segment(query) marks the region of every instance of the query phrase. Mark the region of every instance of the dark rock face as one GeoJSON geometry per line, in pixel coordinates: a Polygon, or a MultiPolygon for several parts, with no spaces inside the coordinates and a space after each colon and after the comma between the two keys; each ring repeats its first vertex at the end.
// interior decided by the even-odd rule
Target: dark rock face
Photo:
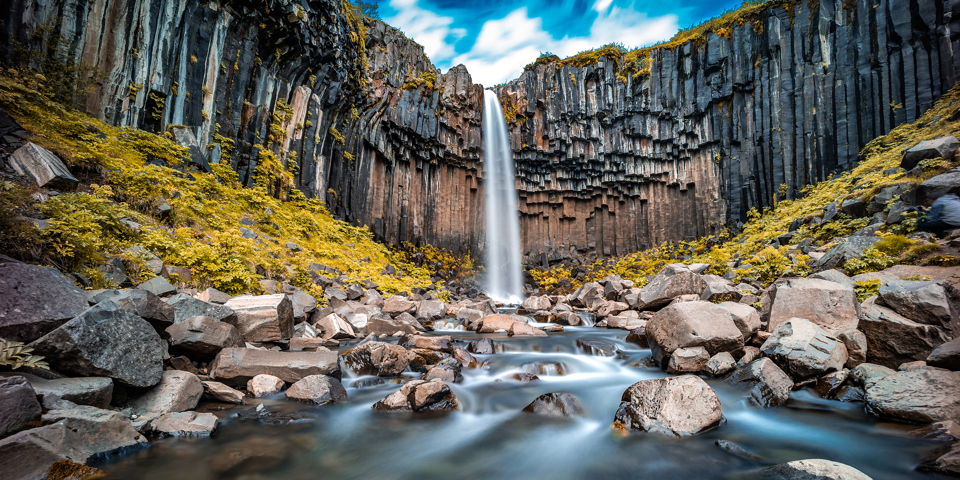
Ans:
{"type": "Polygon", "coordinates": [[[772,361],[768,358],[762,358],[752,362],[736,371],[724,381],[733,385],[751,387],[750,393],[752,400],[762,407],[771,407],[783,405],[787,402],[794,384],[791,378],[772,361]]]}
{"type": "Polygon", "coordinates": [[[459,408],[459,403],[447,384],[441,380],[436,378],[429,381],[421,380],[415,380],[405,384],[401,389],[380,400],[371,407],[376,410],[425,412],[432,411],[451,411],[459,408]]]}
{"type": "MultiPolygon", "coordinates": [[[[880,9],[865,1],[843,2],[797,2],[769,9],[720,37],[714,34],[677,47],[653,52],[649,73],[618,78],[620,60],[605,59],[584,67],[539,65],[499,90],[506,111],[516,114],[510,126],[517,167],[525,254],[545,253],[550,260],[581,254],[616,255],[672,240],[707,234],[728,220],[742,219],[750,207],[770,205],[779,186],[786,183],[790,197],[805,185],[853,164],[866,142],[916,118],[956,82],[952,33],[960,30],[953,0],[886,2],[880,9]]],[[[111,74],[86,98],[85,110],[110,123],[160,131],[177,124],[178,138],[190,148],[192,162],[202,169],[216,161],[229,162],[246,185],[254,182],[258,146],[290,152],[280,160],[299,163],[294,184],[308,195],[323,198],[333,213],[357,225],[368,224],[378,240],[424,242],[458,251],[475,250],[483,241],[482,89],[460,65],[443,74],[425,58],[422,48],[382,22],[363,20],[335,0],[237,0],[222,5],[189,1],[172,10],[160,3],[134,0],[122,7],[88,2],[14,0],[0,21],[0,35],[40,49],[56,37],[73,48],[74,59],[111,74]],[[54,35],[31,35],[46,18],[69,24],[54,35]],[[288,116],[269,140],[274,111],[288,116]],[[100,36],[100,25],[113,25],[113,36],[100,36]],[[131,97],[129,85],[144,86],[131,97]],[[221,135],[236,144],[217,143],[221,135]]],[[[0,58],[12,56],[12,44],[0,41],[0,58]]]]}
{"type": "Polygon", "coordinates": [[[29,423],[37,420],[41,413],[41,406],[37,399],[37,395],[29,382],[24,377],[17,376],[0,379],[0,437],[8,435],[19,430],[29,423]]]}
{"type": "Polygon", "coordinates": [[[109,377],[124,385],[136,387],[148,387],[158,384],[163,370],[162,359],[163,355],[162,340],[152,326],[143,319],[132,314],[111,301],[107,301],[90,308],[82,314],[32,343],[36,354],[45,356],[54,370],[79,376],[94,376],[109,377]]]}
{"type": "Polygon", "coordinates": [[[74,285],[55,269],[19,263],[0,263],[0,337],[13,341],[29,342],[42,336],[82,313],[89,306],[83,291],[74,285]]]}

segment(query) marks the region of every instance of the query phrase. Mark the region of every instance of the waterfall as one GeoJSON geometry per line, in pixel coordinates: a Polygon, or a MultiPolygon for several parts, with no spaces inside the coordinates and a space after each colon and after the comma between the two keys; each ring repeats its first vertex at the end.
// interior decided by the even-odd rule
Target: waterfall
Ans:
{"type": "Polygon", "coordinates": [[[519,303],[523,297],[522,269],[520,248],[519,219],[512,152],[510,148],[506,124],[498,97],[494,92],[485,90],[483,120],[486,211],[486,292],[491,298],[508,303],[519,303]]]}

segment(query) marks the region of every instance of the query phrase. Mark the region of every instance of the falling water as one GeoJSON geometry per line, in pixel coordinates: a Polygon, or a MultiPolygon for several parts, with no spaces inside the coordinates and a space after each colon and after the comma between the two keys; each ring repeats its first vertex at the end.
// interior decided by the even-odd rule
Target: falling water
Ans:
{"type": "Polygon", "coordinates": [[[518,211],[512,152],[509,145],[507,127],[497,95],[492,92],[484,91],[484,99],[485,103],[483,120],[486,205],[486,250],[487,292],[492,298],[509,303],[519,303],[523,295],[518,211]]]}

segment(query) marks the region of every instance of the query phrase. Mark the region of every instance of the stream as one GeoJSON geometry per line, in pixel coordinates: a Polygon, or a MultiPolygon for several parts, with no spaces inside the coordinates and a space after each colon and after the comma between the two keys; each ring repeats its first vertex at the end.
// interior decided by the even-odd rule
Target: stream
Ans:
{"type": "MultiPolygon", "coordinates": [[[[720,398],[726,423],[701,435],[677,439],[635,431],[625,436],[610,427],[624,390],[637,381],[668,376],[665,372],[639,364],[651,352],[626,342],[627,331],[587,327],[565,327],[566,331],[543,337],[516,337],[442,329],[443,323],[430,335],[448,335],[464,343],[490,337],[497,344],[497,354],[475,355],[484,367],[463,370],[464,381],[450,385],[461,405],[460,411],[446,414],[420,414],[372,411],[371,405],[400,387],[391,378],[378,385],[376,377],[343,377],[350,400],[333,405],[309,406],[285,400],[283,394],[263,399],[248,399],[245,406],[202,405],[197,410],[214,412],[222,419],[217,433],[209,438],[167,438],[154,441],[152,447],[100,464],[110,479],[301,479],[328,478],[361,479],[540,478],[572,479],[623,478],[705,479],[720,478],[748,478],[764,467],[799,459],[824,458],[848,464],[877,479],[947,478],[915,471],[915,466],[941,443],[915,439],[907,433],[916,426],[882,422],[864,412],[863,404],[823,400],[809,389],[795,391],[785,407],[762,409],[749,403],[747,390],[731,387],[716,379],[707,379],[720,398]],[[574,419],[543,418],[520,411],[540,394],[559,391],[574,394],[584,406],[584,416],[574,419]],[[597,339],[613,343],[620,352],[613,356],[595,356],[577,346],[577,339],[597,339]],[[261,404],[276,416],[264,420],[240,418],[237,413],[261,404]],[[753,456],[737,456],[715,445],[720,439],[736,443],[753,456]],[[519,372],[536,373],[540,379],[525,383],[513,378],[519,372]]],[[[409,379],[418,378],[420,374],[408,372],[409,379]]]]}

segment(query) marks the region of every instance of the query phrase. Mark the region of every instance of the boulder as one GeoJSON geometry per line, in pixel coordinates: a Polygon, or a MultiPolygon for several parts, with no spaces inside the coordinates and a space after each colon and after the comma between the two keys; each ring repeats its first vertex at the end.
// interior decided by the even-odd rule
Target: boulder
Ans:
{"type": "Polygon", "coordinates": [[[761,353],[758,347],[750,346],[746,346],[744,349],[744,354],[738,361],[737,367],[741,367],[761,357],[761,353]]]}
{"type": "Polygon", "coordinates": [[[255,398],[270,396],[281,392],[285,386],[285,382],[281,379],[275,376],[267,374],[259,374],[251,378],[247,383],[247,391],[255,398]]]}
{"type": "Polygon", "coordinates": [[[453,358],[455,358],[461,366],[463,368],[477,368],[479,364],[478,360],[466,350],[459,347],[455,347],[452,352],[453,358]]]}
{"type": "Polygon", "coordinates": [[[317,304],[317,300],[311,295],[301,290],[295,290],[290,296],[291,302],[293,309],[295,322],[300,322],[309,318],[310,314],[316,310],[317,304]]]}
{"type": "Polygon", "coordinates": [[[867,345],[866,358],[868,362],[895,368],[906,362],[926,359],[935,349],[949,340],[947,332],[941,327],[918,323],[907,318],[886,307],[876,304],[876,298],[869,298],[863,304],[863,315],[858,328],[866,335],[867,345]]]}
{"type": "Polygon", "coordinates": [[[925,141],[919,143],[913,147],[904,151],[900,166],[906,171],[914,169],[922,160],[940,158],[949,159],[953,158],[955,152],[960,146],[960,142],[953,136],[947,136],[925,141]]]}
{"type": "Polygon", "coordinates": [[[836,393],[843,385],[849,375],[849,370],[844,369],[827,374],[817,379],[814,389],[822,398],[833,398],[836,393]]]}
{"type": "Polygon", "coordinates": [[[538,328],[531,325],[527,322],[523,321],[516,321],[512,326],[509,332],[509,336],[547,336],[546,332],[538,328]]]}
{"type": "Polygon", "coordinates": [[[582,317],[575,313],[571,311],[564,311],[556,314],[553,321],[557,324],[561,325],[574,326],[579,326],[584,324],[582,317]]]}
{"type": "MultiPolygon", "coordinates": [[[[915,192],[907,192],[903,197],[914,196],[916,201],[909,203],[920,203],[924,197],[938,198],[949,193],[955,193],[960,183],[960,168],[955,168],[949,171],[933,177],[925,181],[917,188],[915,192]]],[[[907,198],[903,198],[908,202],[907,198]]]]}
{"type": "Polygon", "coordinates": [[[955,477],[960,477],[960,442],[956,442],[949,448],[938,452],[931,458],[923,462],[917,469],[921,471],[938,473],[955,477]]]}
{"type": "Polygon", "coordinates": [[[161,276],[157,276],[141,283],[137,285],[137,289],[143,290],[151,293],[159,297],[168,297],[177,293],[177,289],[165,278],[161,276]]]}
{"type": "Polygon", "coordinates": [[[394,295],[385,300],[383,307],[381,309],[383,313],[394,317],[402,313],[407,313],[412,314],[416,313],[418,306],[416,302],[411,301],[406,297],[398,295],[394,295]]]}
{"type": "Polygon", "coordinates": [[[296,382],[285,392],[285,396],[289,399],[312,404],[319,405],[336,402],[347,399],[348,395],[340,381],[332,377],[324,375],[310,375],[296,382]]]}
{"type": "Polygon", "coordinates": [[[314,324],[314,328],[322,329],[323,333],[321,337],[325,340],[334,339],[338,340],[343,339],[351,339],[357,336],[352,325],[335,313],[331,313],[314,324]]]}
{"type": "Polygon", "coordinates": [[[836,283],[854,288],[855,286],[854,280],[849,277],[842,271],[838,269],[831,269],[818,272],[811,275],[806,278],[812,279],[816,279],[828,281],[836,283]]]}
{"type": "Polygon", "coordinates": [[[702,371],[711,357],[703,346],[696,347],[686,347],[676,349],[671,355],[666,369],[668,373],[674,374],[695,373],[702,371]]]}
{"type": "Polygon", "coordinates": [[[229,385],[242,385],[255,376],[263,373],[273,375],[289,383],[293,383],[307,376],[320,374],[332,376],[336,378],[340,378],[339,356],[337,352],[327,351],[305,352],[285,352],[264,350],[249,348],[224,348],[217,356],[210,368],[212,377],[229,385]]]}
{"type": "Polygon", "coordinates": [[[789,280],[775,284],[770,293],[772,302],[768,322],[768,331],[772,332],[782,324],[792,318],[805,318],[831,333],[850,328],[857,328],[858,318],[861,312],[856,293],[853,288],[839,283],[818,279],[802,278],[789,280]]]}
{"type": "Polygon", "coordinates": [[[586,308],[592,310],[599,304],[604,302],[604,289],[599,283],[593,282],[587,282],[570,295],[568,299],[569,304],[576,307],[586,308]]]}
{"type": "Polygon", "coordinates": [[[409,323],[393,319],[385,318],[379,316],[375,316],[369,318],[365,327],[367,334],[386,335],[393,335],[399,332],[401,335],[406,334],[416,334],[420,331],[409,323]]]}
{"type": "Polygon", "coordinates": [[[212,287],[209,287],[202,292],[198,294],[196,298],[204,302],[222,305],[229,301],[232,297],[232,296],[216,289],[212,287]]]}
{"type": "Polygon", "coordinates": [[[583,407],[577,398],[571,394],[563,392],[554,392],[541,395],[523,409],[523,412],[544,416],[553,417],[571,417],[583,415],[583,407]]]}
{"type": "Polygon", "coordinates": [[[160,416],[150,423],[150,428],[155,432],[175,436],[207,436],[211,435],[215,432],[219,422],[217,416],[211,413],[199,413],[192,411],[187,412],[181,412],[167,413],[160,416]]]}
{"type": "Polygon", "coordinates": [[[496,314],[484,317],[480,321],[480,325],[477,331],[479,333],[494,333],[501,330],[512,336],[526,336],[530,335],[535,336],[546,336],[546,333],[539,330],[522,321],[507,315],[496,314]]]}
{"type": "Polygon", "coordinates": [[[646,326],[646,336],[655,359],[663,364],[677,348],[704,346],[709,356],[723,351],[732,352],[741,350],[744,345],[743,335],[727,310],[709,302],[696,301],[673,304],[655,313],[646,326]]]}
{"type": "Polygon", "coordinates": [[[709,375],[715,377],[723,376],[736,368],[736,361],[730,353],[726,352],[720,352],[709,359],[704,366],[702,370],[709,375]]]}
{"type": "Polygon", "coordinates": [[[936,367],[943,368],[955,371],[960,371],[960,338],[945,343],[934,349],[926,359],[926,363],[931,366],[936,367]]]}
{"type": "Polygon", "coordinates": [[[370,341],[344,353],[342,357],[344,364],[358,375],[397,376],[418,359],[416,354],[400,346],[381,342],[370,341]]]}
{"type": "Polygon", "coordinates": [[[689,294],[702,295],[707,286],[706,281],[699,275],[691,271],[687,266],[680,264],[672,264],[666,266],[663,270],[649,280],[648,284],[640,290],[638,301],[638,308],[649,310],[660,308],[670,303],[676,297],[689,294]]]}
{"type": "Polygon", "coordinates": [[[842,268],[847,260],[859,258],[863,256],[864,250],[874,245],[880,238],[872,236],[850,236],[843,242],[830,249],[825,255],[815,262],[813,267],[815,271],[821,271],[842,268]]]}
{"type": "Polygon", "coordinates": [[[233,325],[217,321],[208,317],[198,316],[170,326],[166,331],[169,336],[169,351],[175,355],[184,355],[192,359],[203,361],[211,360],[224,348],[241,348],[245,346],[244,339],[233,325]]]}
{"type": "Polygon", "coordinates": [[[891,309],[906,318],[925,325],[936,325],[960,334],[960,324],[956,320],[960,314],[960,291],[944,281],[901,281],[888,281],[879,288],[879,297],[875,302],[891,309]]]}
{"type": "Polygon", "coordinates": [[[203,385],[197,376],[191,373],[177,370],[169,370],[164,372],[160,383],[148,390],[141,396],[128,402],[128,406],[132,408],[142,420],[151,420],[165,413],[180,412],[194,409],[203,395],[203,385]]]}
{"type": "Polygon", "coordinates": [[[477,354],[492,354],[496,353],[496,345],[490,338],[485,338],[480,340],[469,343],[466,348],[469,352],[477,354]]]}
{"type": "Polygon", "coordinates": [[[701,295],[702,300],[716,303],[729,301],[738,302],[742,296],[740,292],[732,282],[722,277],[715,275],[706,275],[701,276],[707,285],[701,295]]]}
{"type": "Polygon", "coordinates": [[[425,349],[438,351],[451,352],[453,347],[453,338],[447,335],[441,336],[404,335],[397,344],[405,348],[411,349],[415,348],[420,349],[425,349]]]}
{"type": "Polygon", "coordinates": [[[181,293],[164,300],[174,308],[175,322],[181,322],[197,316],[204,316],[212,318],[219,321],[235,325],[237,324],[237,315],[231,308],[213,303],[209,303],[192,297],[184,293],[181,293]]]}
{"type": "Polygon", "coordinates": [[[459,403],[447,384],[438,378],[429,381],[421,380],[414,380],[403,385],[400,389],[374,404],[372,408],[376,410],[425,412],[430,411],[447,411],[459,409],[459,403]]]}
{"type": "Polygon", "coordinates": [[[461,365],[457,359],[450,357],[440,361],[435,365],[428,368],[422,379],[428,381],[436,378],[448,383],[459,383],[463,381],[463,377],[461,371],[461,365]]]}
{"type": "Polygon", "coordinates": [[[760,348],[761,352],[780,366],[797,381],[842,369],[847,359],[846,347],[839,340],[808,320],[797,318],[792,318],[781,324],[760,348]]]}
{"type": "Polygon", "coordinates": [[[745,340],[748,339],[761,328],[761,318],[759,312],[751,306],[732,302],[722,302],[717,305],[728,312],[745,340]]]}
{"type": "Polygon", "coordinates": [[[849,374],[848,377],[854,385],[864,387],[873,383],[889,375],[896,373],[896,371],[887,367],[870,363],[863,363],[852,369],[849,374]]]}
{"type": "Polygon", "coordinates": [[[615,416],[615,426],[636,430],[667,434],[679,437],[695,435],[719,424],[723,421],[721,404],[715,392],[699,377],[691,375],[639,381],[634,384],[623,393],[620,406],[615,416]]]}
{"type": "Polygon", "coordinates": [[[794,384],[792,379],[772,361],[768,358],[760,358],[740,368],[723,381],[734,386],[742,386],[750,388],[750,396],[755,403],[762,407],[771,407],[784,405],[788,400],[794,384]]]}
{"type": "Polygon", "coordinates": [[[223,305],[234,311],[237,317],[235,324],[240,333],[247,342],[277,341],[291,338],[293,331],[293,305],[289,298],[283,294],[235,297],[223,305]]]}
{"type": "Polygon", "coordinates": [[[11,341],[30,342],[46,334],[84,312],[89,307],[85,293],[55,269],[21,263],[0,263],[0,337],[11,341]]]}
{"type": "Polygon", "coordinates": [[[243,393],[228,386],[222,383],[214,381],[202,381],[204,393],[203,398],[207,400],[235,404],[241,404],[245,403],[243,393]]]}
{"type": "Polygon", "coordinates": [[[27,176],[36,186],[64,190],[73,190],[79,182],[70,172],[61,160],[51,152],[33,143],[29,143],[17,149],[9,158],[10,165],[18,174],[27,176]]]}
{"type": "Polygon", "coordinates": [[[41,406],[37,398],[37,394],[25,377],[18,376],[0,378],[0,438],[20,430],[30,423],[38,420],[41,414],[41,406]]]}
{"type": "Polygon", "coordinates": [[[604,317],[617,315],[629,309],[629,305],[623,302],[605,301],[605,302],[598,304],[597,313],[598,317],[604,317]]]}
{"type": "Polygon", "coordinates": [[[845,464],[823,459],[808,459],[794,461],[767,468],[761,471],[761,478],[775,480],[872,480],[869,476],[845,464]]]}
{"type": "Polygon", "coordinates": [[[109,299],[131,313],[140,317],[149,322],[163,338],[166,334],[166,329],[175,323],[175,315],[174,308],[150,291],[138,289],[125,290],[109,299]]]}
{"type": "Polygon", "coordinates": [[[531,296],[524,300],[521,304],[518,310],[518,313],[528,313],[528,314],[543,310],[548,310],[553,306],[548,296],[531,296]]]}
{"type": "Polygon", "coordinates": [[[925,423],[940,421],[949,421],[960,422],[960,386],[960,372],[955,372],[933,369],[921,369],[913,371],[893,373],[867,383],[865,387],[865,397],[866,409],[870,413],[884,418],[908,422],[925,423]]]}
{"type": "Polygon", "coordinates": [[[0,373],[4,377],[13,377],[19,375],[27,379],[37,395],[41,395],[45,397],[56,397],[80,405],[84,405],[99,408],[108,408],[112,399],[114,387],[113,381],[109,378],[99,377],[84,377],[47,379],[24,373],[19,374],[15,373],[0,373]]]}
{"type": "Polygon", "coordinates": [[[855,329],[845,329],[837,333],[837,338],[843,342],[847,350],[848,358],[845,367],[849,369],[866,362],[867,357],[868,343],[865,334],[859,330],[855,329]]]}
{"type": "Polygon", "coordinates": [[[443,302],[434,300],[424,300],[420,302],[415,315],[418,320],[423,321],[431,321],[438,320],[446,316],[446,306],[443,302]]]}
{"type": "Polygon", "coordinates": [[[462,308],[457,311],[456,316],[457,319],[466,322],[465,325],[483,318],[483,313],[479,310],[468,308],[462,308]]]}
{"type": "Polygon", "coordinates": [[[40,338],[31,344],[37,355],[45,356],[53,369],[78,376],[92,376],[109,377],[126,386],[147,387],[159,383],[163,368],[162,361],[164,354],[161,338],[150,324],[109,300],[90,308],[75,318],[40,338]]]}

